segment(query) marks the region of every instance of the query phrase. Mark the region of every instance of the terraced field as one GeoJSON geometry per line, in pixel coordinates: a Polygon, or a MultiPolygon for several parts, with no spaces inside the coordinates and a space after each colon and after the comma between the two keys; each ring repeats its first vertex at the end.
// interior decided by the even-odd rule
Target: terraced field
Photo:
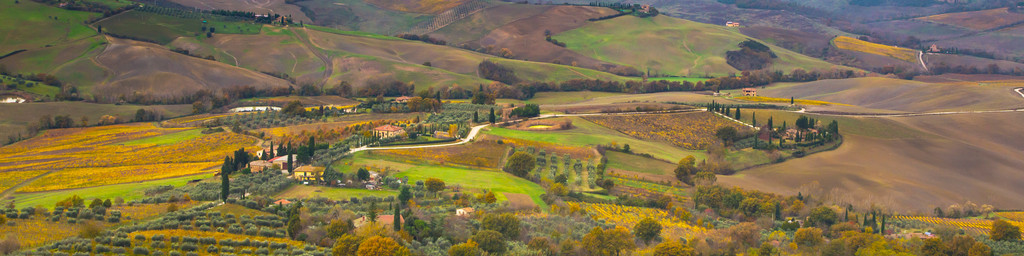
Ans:
{"type": "Polygon", "coordinates": [[[914,63],[918,62],[918,51],[909,49],[885,45],[868,42],[854,38],[843,36],[839,36],[832,40],[835,46],[841,49],[889,57],[900,60],[914,63]]]}

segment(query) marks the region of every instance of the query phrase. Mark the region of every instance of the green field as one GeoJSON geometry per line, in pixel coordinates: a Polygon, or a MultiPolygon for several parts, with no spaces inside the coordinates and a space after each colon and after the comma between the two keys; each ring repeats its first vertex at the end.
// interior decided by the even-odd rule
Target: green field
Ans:
{"type": "Polygon", "coordinates": [[[541,105],[570,104],[597,98],[620,95],[624,95],[624,93],[598,92],[588,91],[579,91],[577,92],[539,92],[535,94],[533,98],[525,101],[525,103],[529,103],[541,105]]]}
{"type": "MultiPolygon", "coordinates": [[[[490,171],[459,168],[401,163],[379,159],[375,156],[369,156],[365,151],[356,153],[351,159],[343,159],[342,162],[351,162],[351,165],[335,163],[335,169],[347,174],[354,173],[354,169],[360,166],[373,166],[377,168],[389,167],[400,171],[393,176],[398,177],[409,177],[410,183],[420,180],[425,180],[429,178],[438,178],[446,182],[446,186],[460,186],[464,188],[479,189],[484,189],[496,192],[511,193],[520,193],[529,195],[541,209],[547,209],[547,204],[540,199],[540,195],[544,193],[544,189],[537,184],[501,171],[490,171]]],[[[499,200],[508,200],[500,193],[495,193],[499,200]]]]}
{"type": "Polygon", "coordinates": [[[605,156],[608,158],[608,167],[623,170],[629,171],[663,175],[674,175],[673,172],[675,165],[664,161],[613,151],[607,151],[605,156]]]}
{"type": "Polygon", "coordinates": [[[16,90],[29,93],[39,97],[53,98],[60,92],[60,88],[53,86],[48,85],[33,81],[25,80],[22,82],[16,82],[16,78],[3,75],[0,75],[0,88],[6,89],[8,85],[16,85],[16,90]]]}
{"type": "Polygon", "coordinates": [[[261,24],[242,22],[219,21],[215,19],[190,19],[139,11],[128,11],[101,21],[96,24],[103,27],[104,32],[148,40],[163,44],[167,44],[179,37],[206,37],[202,29],[206,20],[205,26],[215,29],[214,37],[218,34],[259,34],[262,26],[261,24]]]}
{"type": "Polygon", "coordinates": [[[688,155],[692,155],[699,160],[704,159],[706,155],[703,151],[692,151],[679,148],[665,143],[645,141],[631,137],[580,118],[571,117],[575,129],[556,131],[522,131],[495,127],[489,128],[484,133],[498,136],[553,143],[576,146],[605,145],[615,142],[620,145],[629,144],[634,152],[650,154],[657,158],[669,161],[676,161],[688,155]]]}
{"type": "Polygon", "coordinates": [[[123,142],[122,145],[130,146],[133,145],[151,145],[160,146],[174,144],[183,141],[199,137],[204,135],[202,133],[203,129],[192,129],[164,135],[150,137],[123,142]]]}
{"type": "Polygon", "coordinates": [[[5,22],[0,23],[0,56],[20,49],[34,49],[76,40],[97,34],[94,30],[84,25],[84,21],[101,15],[97,13],[93,13],[67,10],[49,6],[32,1],[25,0],[23,1],[0,1],[0,15],[5,22]]]}
{"type": "Polygon", "coordinates": [[[369,196],[380,197],[395,196],[399,193],[395,191],[387,190],[371,190],[355,188],[340,188],[317,186],[293,185],[292,187],[275,196],[275,198],[288,199],[293,199],[319,197],[328,198],[334,200],[347,200],[353,197],[363,198],[369,196]]]}
{"type": "MultiPolygon", "coordinates": [[[[56,203],[73,195],[78,195],[84,199],[89,200],[96,198],[103,199],[113,199],[119,197],[123,198],[126,202],[147,197],[144,193],[146,188],[169,185],[178,186],[186,185],[189,180],[210,178],[213,174],[200,174],[202,175],[187,176],[161,180],[149,181],[127,184],[122,184],[103,186],[47,192],[31,193],[17,193],[12,195],[16,207],[19,208],[41,205],[47,208],[53,208],[56,203]]],[[[8,201],[6,197],[2,202],[6,205],[8,201]]]]}
{"type": "MultiPolygon", "coordinates": [[[[568,49],[599,60],[635,67],[640,70],[649,70],[656,74],[676,75],[692,77],[706,75],[721,76],[739,72],[726,63],[726,51],[739,50],[738,43],[749,39],[745,35],[725,27],[673,18],[662,15],[651,18],[641,18],[629,16],[594,22],[580,28],[558,34],[554,38],[567,44],[568,49]]],[[[781,48],[772,46],[772,50],[778,55],[771,68],[788,72],[795,68],[802,68],[806,70],[827,69],[835,65],[781,48]]]]}

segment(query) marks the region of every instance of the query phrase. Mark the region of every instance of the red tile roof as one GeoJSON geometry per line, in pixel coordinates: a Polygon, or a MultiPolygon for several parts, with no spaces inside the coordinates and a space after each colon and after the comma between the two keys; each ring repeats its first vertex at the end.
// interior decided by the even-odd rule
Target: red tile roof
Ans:
{"type": "Polygon", "coordinates": [[[395,132],[403,129],[401,128],[396,126],[390,125],[386,125],[378,127],[377,127],[373,130],[380,131],[395,132]]]}

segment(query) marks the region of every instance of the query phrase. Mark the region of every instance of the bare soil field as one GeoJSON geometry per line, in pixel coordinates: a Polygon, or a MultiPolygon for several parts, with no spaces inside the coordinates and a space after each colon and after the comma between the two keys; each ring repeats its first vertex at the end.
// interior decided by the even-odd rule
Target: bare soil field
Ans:
{"type": "Polygon", "coordinates": [[[1024,121],[1024,113],[994,113],[898,118],[862,118],[863,122],[874,122],[897,129],[913,129],[930,135],[899,138],[883,138],[865,135],[846,134],[843,146],[833,151],[820,153],[774,165],[754,168],[733,176],[720,176],[719,181],[728,185],[734,185],[788,194],[800,192],[827,195],[827,199],[851,203],[863,207],[873,203],[897,210],[926,212],[937,206],[944,206],[969,200],[981,204],[991,204],[999,208],[1014,208],[1024,204],[1024,160],[1019,157],[1024,154],[1024,137],[1015,135],[1011,127],[1024,121]]]}
{"type": "Polygon", "coordinates": [[[251,12],[258,14],[274,13],[284,16],[288,16],[297,21],[302,21],[308,23],[313,21],[302,12],[299,6],[286,3],[286,0],[169,0],[172,2],[182,5],[196,8],[204,10],[231,10],[251,12]]]}
{"type": "Polygon", "coordinates": [[[493,45],[497,48],[509,48],[517,59],[566,64],[577,63],[578,66],[594,69],[609,68],[617,65],[597,60],[545,41],[545,31],[550,31],[552,35],[577,28],[589,23],[588,19],[601,17],[615,14],[615,10],[599,7],[569,6],[556,6],[538,15],[518,20],[493,30],[477,42],[477,45],[484,46],[493,45]]]}
{"type": "Polygon", "coordinates": [[[206,89],[215,91],[233,86],[252,86],[259,89],[289,86],[289,82],[264,74],[214,61],[196,58],[165,50],[154,44],[110,38],[111,43],[104,52],[95,58],[97,63],[113,73],[113,78],[109,83],[98,85],[92,90],[95,95],[123,95],[130,91],[137,95],[148,95],[159,98],[174,97],[189,95],[197,91],[206,89]]]}
{"type": "Polygon", "coordinates": [[[819,100],[854,105],[868,108],[912,112],[955,111],[995,110],[1014,109],[1024,107],[1024,101],[1019,94],[1013,93],[1012,88],[1024,86],[1024,82],[1020,81],[939,83],[930,83],[874,77],[838,80],[826,80],[794,85],[769,87],[758,92],[766,96],[786,98],[793,97],[801,99],[819,100]]]}
{"type": "Polygon", "coordinates": [[[529,195],[521,193],[511,193],[503,192],[502,194],[507,198],[509,202],[509,206],[513,209],[518,210],[528,210],[533,209],[538,206],[534,202],[529,195]]]}
{"type": "Polygon", "coordinates": [[[975,30],[987,30],[1017,23],[1024,22],[1024,13],[1009,12],[1007,8],[999,8],[987,10],[964,12],[941,14],[918,18],[920,20],[963,27],[975,30]]]}
{"type": "Polygon", "coordinates": [[[296,83],[314,83],[324,79],[322,70],[325,65],[313,52],[296,38],[290,35],[218,35],[205,41],[211,46],[224,52],[231,58],[227,62],[235,61],[241,67],[252,70],[288,74],[297,79],[296,83]]]}
{"type": "Polygon", "coordinates": [[[469,44],[473,46],[478,46],[475,42],[485,36],[493,30],[515,21],[538,15],[553,7],[548,5],[501,4],[498,4],[480,11],[433,32],[428,36],[439,38],[448,42],[453,45],[469,44]]]}

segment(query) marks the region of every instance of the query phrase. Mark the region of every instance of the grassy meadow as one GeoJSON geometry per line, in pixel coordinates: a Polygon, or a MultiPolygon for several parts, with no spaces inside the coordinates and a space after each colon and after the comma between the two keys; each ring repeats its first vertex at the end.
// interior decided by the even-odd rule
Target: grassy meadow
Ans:
{"type": "Polygon", "coordinates": [[[80,11],[72,11],[49,6],[33,1],[1,1],[0,6],[0,17],[4,17],[5,21],[0,24],[0,56],[17,50],[42,48],[50,46],[73,41],[98,34],[97,32],[83,24],[85,20],[100,16],[100,14],[80,11]]]}
{"type": "MultiPolygon", "coordinates": [[[[723,76],[738,71],[726,63],[726,51],[739,50],[738,43],[750,39],[744,35],[724,27],[669,17],[662,15],[651,18],[640,18],[632,16],[626,16],[608,20],[594,22],[580,28],[561,33],[553,37],[559,41],[566,43],[571,50],[599,60],[631,66],[643,71],[649,69],[651,73],[694,77],[705,75],[723,76]]],[[[826,69],[834,65],[778,47],[771,48],[780,57],[774,61],[772,69],[788,72],[797,67],[807,70],[826,69]]]]}
{"type": "Polygon", "coordinates": [[[199,19],[189,19],[140,11],[128,11],[101,21],[97,25],[103,27],[105,33],[109,33],[134,37],[152,41],[162,44],[167,44],[179,37],[206,37],[203,27],[214,28],[214,34],[259,34],[263,25],[245,22],[238,22],[220,21],[215,18],[199,19]]]}

